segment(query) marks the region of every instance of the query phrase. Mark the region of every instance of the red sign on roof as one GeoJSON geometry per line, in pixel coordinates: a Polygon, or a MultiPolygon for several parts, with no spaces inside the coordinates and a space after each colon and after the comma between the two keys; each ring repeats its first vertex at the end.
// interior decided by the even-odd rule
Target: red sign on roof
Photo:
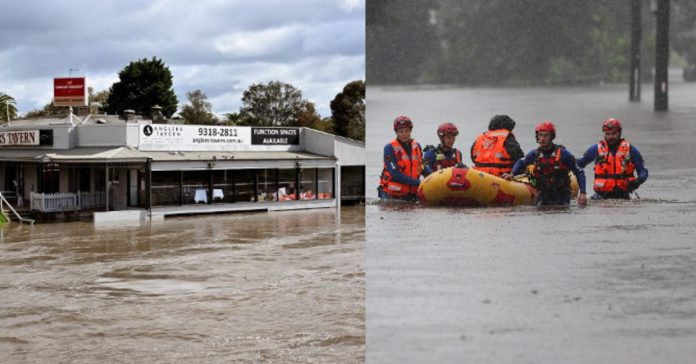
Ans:
{"type": "Polygon", "coordinates": [[[70,77],[68,78],[54,78],[54,97],[53,106],[87,106],[87,96],[86,77],[70,77]]]}

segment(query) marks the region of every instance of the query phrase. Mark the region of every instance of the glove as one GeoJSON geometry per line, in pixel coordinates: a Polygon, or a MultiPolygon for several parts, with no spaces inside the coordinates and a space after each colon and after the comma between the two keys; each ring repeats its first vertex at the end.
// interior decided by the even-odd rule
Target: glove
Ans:
{"type": "Polygon", "coordinates": [[[627,190],[630,193],[636,190],[640,185],[641,184],[637,181],[631,181],[628,183],[627,190]]]}

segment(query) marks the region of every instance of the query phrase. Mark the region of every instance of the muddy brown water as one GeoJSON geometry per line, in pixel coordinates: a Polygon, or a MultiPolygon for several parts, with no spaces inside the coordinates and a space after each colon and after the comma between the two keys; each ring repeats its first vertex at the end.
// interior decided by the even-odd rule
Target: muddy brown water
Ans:
{"type": "Polygon", "coordinates": [[[342,208],[283,212],[217,215],[177,218],[132,227],[116,226],[98,227],[86,222],[39,224],[32,226],[12,224],[2,229],[0,245],[0,363],[28,362],[168,362],[217,363],[236,361],[249,362],[364,362],[365,323],[364,318],[365,287],[364,260],[364,206],[342,208]]]}
{"type": "MultiPolygon", "coordinates": [[[[628,103],[627,86],[602,86],[567,88],[500,89],[416,88],[367,88],[368,141],[367,190],[371,198],[367,208],[367,304],[367,361],[377,363],[431,362],[472,363],[692,363],[696,354],[696,187],[696,84],[672,83],[670,91],[671,112],[653,113],[651,92],[644,92],[642,103],[628,103]],[[533,126],[544,118],[556,122],[559,141],[578,156],[601,137],[601,122],[610,115],[624,120],[624,135],[642,151],[651,177],[638,191],[640,200],[589,202],[588,207],[543,208],[528,206],[501,208],[425,208],[406,204],[374,202],[383,146],[393,137],[391,121],[401,113],[414,118],[414,137],[423,144],[436,144],[436,125],[449,120],[460,128],[456,146],[464,151],[465,162],[470,164],[469,149],[476,135],[485,129],[492,114],[508,113],[517,121],[516,134],[525,152],[534,147],[533,126]]],[[[591,166],[587,167],[588,187],[593,183],[591,166]]]]}

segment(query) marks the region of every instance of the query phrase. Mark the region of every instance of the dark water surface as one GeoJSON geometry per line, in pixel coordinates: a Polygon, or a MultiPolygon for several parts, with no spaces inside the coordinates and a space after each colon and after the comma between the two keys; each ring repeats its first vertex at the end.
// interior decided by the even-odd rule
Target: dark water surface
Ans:
{"type": "Polygon", "coordinates": [[[92,223],[78,222],[29,226],[13,224],[2,229],[0,244],[0,362],[149,362],[223,363],[238,360],[249,362],[363,362],[365,337],[364,206],[333,209],[176,218],[136,227],[95,228],[92,223]]]}
{"type": "MultiPolygon", "coordinates": [[[[508,113],[518,122],[515,131],[525,152],[534,147],[533,125],[546,118],[557,124],[558,142],[565,145],[577,156],[601,138],[601,122],[611,115],[624,121],[624,136],[641,150],[651,177],[638,191],[640,198],[629,201],[590,201],[588,207],[542,208],[527,206],[512,208],[425,208],[396,203],[370,203],[367,207],[367,362],[384,363],[423,362],[520,363],[693,363],[696,353],[696,169],[696,84],[672,83],[671,88],[671,113],[653,113],[651,94],[644,93],[643,103],[628,103],[626,86],[604,86],[573,88],[436,89],[368,88],[368,194],[375,199],[383,145],[394,136],[390,123],[398,113],[413,117],[415,138],[423,144],[437,144],[435,129],[440,122],[452,121],[461,129],[456,146],[464,151],[465,162],[470,164],[469,149],[476,135],[485,130],[492,114],[508,113]]],[[[588,186],[592,186],[592,166],[587,166],[588,186]]]]}

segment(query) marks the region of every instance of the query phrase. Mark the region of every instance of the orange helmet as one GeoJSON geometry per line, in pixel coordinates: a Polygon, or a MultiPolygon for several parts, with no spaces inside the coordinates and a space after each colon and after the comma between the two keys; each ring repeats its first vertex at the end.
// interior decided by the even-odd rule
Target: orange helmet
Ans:
{"type": "Polygon", "coordinates": [[[603,132],[610,131],[617,131],[620,135],[622,131],[622,126],[621,121],[615,118],[608,118],[603,122],[602,129],[603,132]]]}
{"type": "Polygon", "coordinates": [[[393,121],[394,131],[396,131],[401,128],[407,127],[411,129],[413,128],[413,124],[410,118],[406,116],[399,116],[393,121]]]}

